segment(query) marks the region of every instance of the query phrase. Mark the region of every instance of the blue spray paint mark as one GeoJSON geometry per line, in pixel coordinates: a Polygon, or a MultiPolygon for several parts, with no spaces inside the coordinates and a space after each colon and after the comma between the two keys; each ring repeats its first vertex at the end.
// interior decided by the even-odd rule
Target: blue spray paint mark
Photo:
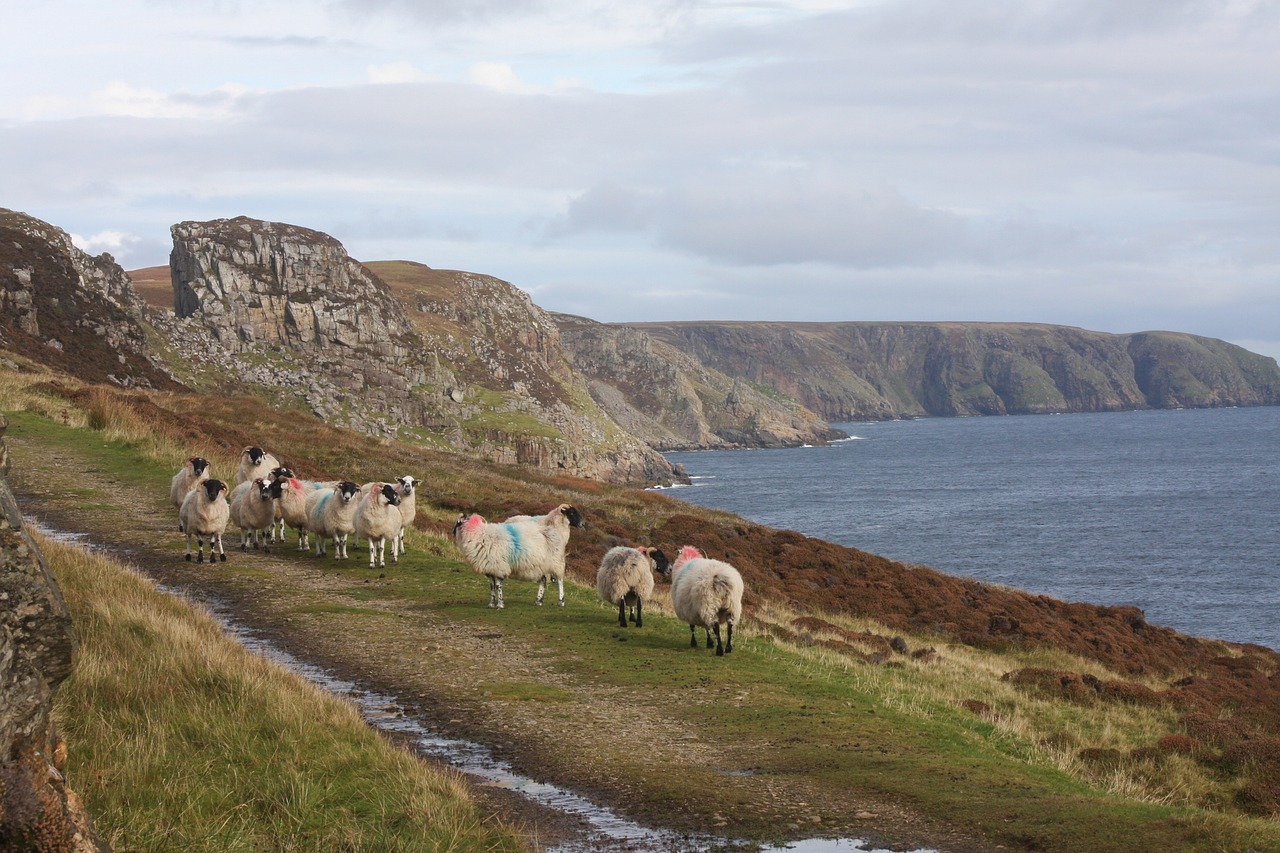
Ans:
{"type": "Polygon", "coordinates": [[[515,562],[519,561],[524,550],[522,543],[522,533],[516,525],[504,523],[502,526],[506,529],[510,539],[512,551],[511,556],[511,560],[515,562]]]}

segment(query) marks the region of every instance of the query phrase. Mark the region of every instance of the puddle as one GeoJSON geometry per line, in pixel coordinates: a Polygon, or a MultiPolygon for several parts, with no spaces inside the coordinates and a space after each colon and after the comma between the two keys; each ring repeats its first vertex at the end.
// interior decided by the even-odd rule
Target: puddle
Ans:
{"type": "MultiPolygon", "coordinates": [[[[625,850],[631,853],[693,853],[739,851],[771,853],[892,853],[885,849],[864,847],[866,842],[855,839],[804,839],[776,846],[765,846],[712,834],[688,834],[642,826],[571,791],[521,775],[479,743],[447,737],[410,715],[394,697],[366,689],[312,664],[297,659],[236,620],[230,609],[214,600],[157,583],[158,590],[200,604],[243,646],[289,669],[326,690],[353,702],[371,726],[409,739],[421,753],[444,762],[484,784],[516,792],[541,805],[578,818],[589,828],[587,836],[544,849],[544,853],[588,853],[603,850],[625,850]]],[[[101,551],[107,550],[88,542],[86,534],[53,530],[28,516],[24,522],[47,538],[101,551]]],[[[910,853],[939,853],[934,850],[915,850],[910,853]]]]}

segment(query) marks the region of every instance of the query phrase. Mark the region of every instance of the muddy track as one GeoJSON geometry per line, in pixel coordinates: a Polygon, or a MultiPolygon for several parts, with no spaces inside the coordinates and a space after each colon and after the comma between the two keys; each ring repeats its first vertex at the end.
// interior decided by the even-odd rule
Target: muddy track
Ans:
{"type": "MultiPolygon", "coordinates": [[[[581,683],[558,665],[561,653],[503,634],[499,628],[452,618],[424,602],[358,594],[351,576],[328,571],[328,561],[295,554],[293,541],[277,552],[244,554],[228,546],[228,564],[185,563],[174,512],[166,498],[115,478],[86,457],[61,447],[53,449],[11,434],[7,438],[15,464],[9,477],[24,513],[52,529],[85,534],[86,540],[131,564],[167,588],[224,604],[241,624],[295,657],[369,690],[392,696],[425,725],[446,735],[485,744],[521,774],[577,792],[641,824],[678,831],[734,834],[735,814],[706,808],[704,792],[690,790],[682,808],[652,799],[650,789],[612,772],[608,758],[623,744],[641,745],[648,774],[677,778],[686,765],[748,767],[761,744],[711,741],[686,711],[698,699],[695,685],[682,696],[633,698],[608,683],[581,683]],[[515,702],[484,689],[496,672],[558,691],[564,702],[515,702]],[[353,632],[335,613],[347,610],[376,616],[377,632],[353,632]]],[[[930,846],[949,851],[983,851],[994,847],[890,803],[819,788],[800,777],[763,779],[725,773],[723,784],[742,810],[789,836],[826,835],[857,837],[896,847],[930,846]]],[[[525,829],[535,846],[586,840],[587,827],[576,818],[536,805],[519,794],[473,785],[476,797],[502,819],[525,829]]]]}

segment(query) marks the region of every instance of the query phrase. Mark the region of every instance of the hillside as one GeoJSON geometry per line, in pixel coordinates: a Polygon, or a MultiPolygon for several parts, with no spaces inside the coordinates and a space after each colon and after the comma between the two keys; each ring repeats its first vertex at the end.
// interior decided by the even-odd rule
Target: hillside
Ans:
{"type": "Polygon", "coordinates": [[[16,487],[27,508],[55,527],[84,532],[102,547],[123,551],[172,588],[213,595],[293,652],[409,703],[444,730],[489,744],[526,771],[591,795],[643,821],[690,831],[727,826],[756,838],[844,832],[948,850],[1129,850],[1140,836],[1161,850],[1273,849],[1280,788],[1270,756],[1280,738],[1280,654],[1270,650],[1189,637],[1149,623],[1137,609],[1074,604],[948,576],[642,492],[565,476],[549,477],[392,441],[379,442],[314,421],[303,425],[254,401],[92,388],[30,368],[0,377],[13,413],[16,487]],[[258,441],[310,476],[367,479],[410,471],[424,480],[410,555],[385,570],[312,558],[287,547],[267,555],[232,552],[216,571],[184,562],[165,496],[170,469],[186,452],[205,451],[218,471],[230,471],[236,447],[258,441]],[[621,541],[653,544],[669,551],[690,541],[741,567],[747,582],[746,614],[735,652],[722,660],[688,648],[688,629],[671,621],[662,590],[643,630],[621,631],[611,609],[595,601],[591,581],[603,550],[621,541]],[[499,517],[516,510],[536,512],[563,501],[581,507],[588,524],[571,539],[569,608],[535,608],[530,585],[511,585],[505,612],[486,609],[483,581],[464,568],[446,534],[460,510],[499,517]],[[75,475],[77,489],[47,489],[75,475]]]}
{"type": "Polygon", "coordinates": [[[682,322],[621,324],[659,339],[723,374],[775,389],[830,421],[936,416],[1027,414],[1155,408],[1280,405],[1280,368],[1274,360],[1221,341],[1177,332],[1147,332],[1117,335],[1043,324],[834,322],[828,323],[682,322]]]}

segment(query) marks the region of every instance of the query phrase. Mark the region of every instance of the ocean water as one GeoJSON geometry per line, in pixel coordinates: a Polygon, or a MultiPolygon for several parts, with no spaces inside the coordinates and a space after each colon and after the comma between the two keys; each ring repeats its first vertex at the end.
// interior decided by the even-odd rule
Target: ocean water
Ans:
{"type": "Polygon", "coordinates": [[[853,437],[823,448],[669,453],[667,458],[684,465],[694,484],[669,491],[670,496],[695,504],[726,509],[762,524],[796,531],[899,560],[1072,601],[1138,606],[1151,622],[1199,636],[1280,647],[1280,407],[1035,416],[933,419],[837,425],[853,437]]]}

